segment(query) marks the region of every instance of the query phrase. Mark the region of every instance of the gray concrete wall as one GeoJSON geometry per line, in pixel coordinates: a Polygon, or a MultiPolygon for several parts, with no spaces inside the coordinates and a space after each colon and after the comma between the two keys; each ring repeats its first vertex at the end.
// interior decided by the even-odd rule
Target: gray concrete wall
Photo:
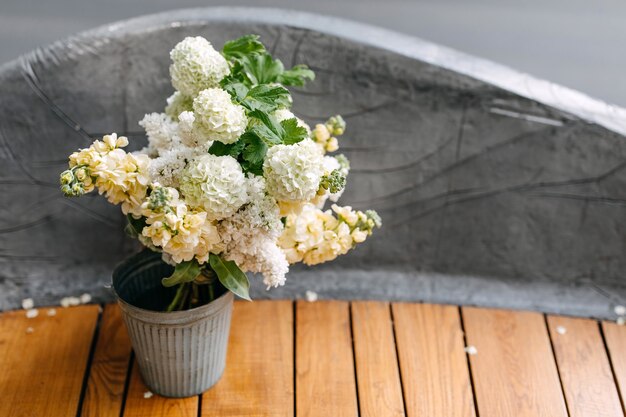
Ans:
{"type": "Polygon", "coordinates": [[[626,3],[622,0],[524,0],[315,0],[80,0],[0,0],[0,63],[8,61],[39,46],[44,46],[63,37],[121,19],[178,8],[228,5],[285,8],[336,16],[380,26],[455,48],[579,90],[608,102],[626,106],[626,84],[623,73],[626,66],[626,54],[621,52],[626,41],[624,22],[626,18],[626,3]]]}
{"type": "Polygon", "coordinates": [[[340,112],[350,125],[342,145],[354,168],[342,203],[362,208],[377,208],[385,226],[359,248],[334,263],[314,268],[294,267],[285,287],[266,293],[255,280],[254,297],[293,298],[311,289],[328,298],[373,298],[430,301],[521,308],[597,317],[611,317],[612,307],[626,301],[624,220],[626,197],[626,110],[606,105],[575,92],[433,44],[364,25],[311,15],[257,10],[207,9],[165,14],[108,26],[57,44],[0,68],[0,191],[4,195],[0,217],[0,309],[16,307],[21,299],[30,295],[42,303],[56,303],[62,296],[90,292],[99,300],[111,299],[106,286],[112,266],[138,248],[122,235],[123,216],[97,195],[71,201],[62,197],[55,183],[70,151],[88,144],[94,137],[112,131],[127,134],[138,148],[144,139],[136,122],[144,113],[159,110],[172,90],[167,75],[168,50],[186,35],[203,35],[217,45],[246,33],[257,33],[287,65],[305,62],[317,72],[318,80],[306,89],[294,89],[295,113],[312,124],[340,112]]]}

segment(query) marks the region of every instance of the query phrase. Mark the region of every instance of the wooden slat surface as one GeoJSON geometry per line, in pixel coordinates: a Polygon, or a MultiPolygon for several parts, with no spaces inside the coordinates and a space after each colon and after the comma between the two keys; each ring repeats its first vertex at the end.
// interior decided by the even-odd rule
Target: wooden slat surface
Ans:
{"type": "Polygon", "coordinates": [[[99,306],[56,308],[57,316],[48,316],[44,307],[37,318],[27,319],[24,311],[0,313],[0,416],[31,417],[119,416],[132,417],[264,416],[403,417],[439,416],[448,417],[625,417],[623,400],[626,395],[626,327],[607,322],[551,316],[536,313],[463,307],[460,316],[458,307],[408,303],[361,302],[324,301],[320,302],[261,301],[235,303],[225,375],[217,385],[201,396],[179,399],[143,395],[150,390],[143,384],[136,363],[129,374],[130,345],[117,305],[105,306],[97,333],[99,306]],[[478,349],[476,354],[467,356],[464,351],[465,343],[478,349]]]}
{"type": "Polygon", "coordinates": [[[51,317],[46,314],[47,308],[39,309],[39,317],[27,319],[24,311],[7,312],[0,315],[0,416],[22,417],[39,416],[76,416],[89,354],[99,312],[99,306],[81,306],[63,309],[56,309],[56,316],[51,317]],[[27,333],[28,327],[32,327],[32,333],[27,333]]]}
{"type": "Polygon", "coordinates": [[[526,417],[567,417],[567,411],[545,321],[542,314],[529,312],[520,312],[464,307],[462,311],[468,345],[477,347],[477,354],[469,355],[479,413],[481,417],[489,416],[526,417]]]}
{"type": "Polygon", "coordinates": [[[97,343],[89,373],[88,383],[82,410],[82,417],[95,417],[118,416],[122,406],[125,385],[131,352],[130,340],[121,316],[120,308],[115,304],[105,306],[101,320],[97,343]]]}
{"type": "Polygon", "coordinates": [[[137,362],[135,361],[131,372],[130,381],[123,417],[197,417],[199,398],[198,396],[177,399],[173,398],[166,398],[155,394],[149,398],[145,398],[144,394],[150,390],[143,382],[141,378],[137,362]]]}
{"type": "Polygon", "coordinates": [[[463,336],[458,307],[423,304],[393,303],[393,313],[407,412],[408,417],[436,416],[457,417],[475,417],[475,411],[467,360],[464,350],[463,336]]]}
{"type": "Polygon", "coordinates": [[[330,301],[311,302],[299,301],[296,306],[296,413],[298,417],[356,417],[358,413],[351,334],[349,306],[348,302],[330,301]]]}
{"type": "Polygon", "coordinates": [[[570,417],[623,417],[622,409],[598,323],[593,320],[552,316],[548,316],[548,324],[564,392],[568,407],[570,417]]]}
{"type": "Polygon", "coordinates": [[[623,410],[626,414],[626,407],[623,406],[626,404],[626,326],[617,324],[612,322],[603,322],[602,326],[607,348],[609,353],[614,374],[621,397],[623,410]]]}
{"type": "Polygon", "coordinates": [[[384,302],[367,301],[351,303],[355,362],[357,374],[358,397],[361,417],[400,417],[404,416],[403,398],[389,304],[384,302]]]}
{"type": "Polygon", "coordinates": [[[288,301],[235,302],[230,335],[226,371],[216,386],[203,394],[202,405],[202,416],[259,416],[289,417],[294,415],[293,332],[293,303],[288,301]]]}

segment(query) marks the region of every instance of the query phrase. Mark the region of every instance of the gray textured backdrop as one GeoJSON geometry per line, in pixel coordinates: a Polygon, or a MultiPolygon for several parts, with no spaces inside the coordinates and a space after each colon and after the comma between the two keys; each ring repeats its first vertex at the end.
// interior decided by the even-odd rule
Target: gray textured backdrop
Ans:
{"type": "Polygon", "coordinates": [[[120,211],[95,195],[74,201],[62,198],[55,182],[69,152],[110,131],[127,134],[139,147],[144,139],[136,123],[145,112],[160,110],[170,92],[167,51],[185,35],[204,35],[218,46],[228,39],[250,32],[257,33],[287,65],[306,62],[319,76],[311,88],[294,90],[295,112],[311,124],[325,119],[329,114],[342,113],[350,125],[342,147],[354,166],[343,202],[362,208],[376,208],[386,223],[366,244],[334,263],[315,268],[294,268],[285,287],[267,293],[255,282],[255,297],[296,297],[313,288],[323,297],[419,300],[512,307],[610,318],[613,305],[626,301],[625,265],[626,145],[626,111],[496,65],[408,37],[352,23],[304,14],[254,10],[205,9],[160,15],[114,25],[60,43],[0,68],[0,184],[3,200],[0,218],[0,308],[14,307],[27,295],[42,303],[55,303],[64,295],[92,292],[97,300],[110,299],[106,285],[112,265],[137,248],[123,236],[120,211]]]}
{"type": "Polygon", "coordinates": [[[504,64],[525,72],[574,88],[609,102],[626,106],[626,85],[624,74],[626,66],[626,53],[622,53],[626,40],[626,3],[622,0],[524,0],[315,0],[49,0],[0,0],[0,63],[7,61],[38,46],[46,45],[60,38],[110,22],[135,16],[178,8],[228,5],[287,8],[338,16],[384,27],[419,37],[504,64]]]}

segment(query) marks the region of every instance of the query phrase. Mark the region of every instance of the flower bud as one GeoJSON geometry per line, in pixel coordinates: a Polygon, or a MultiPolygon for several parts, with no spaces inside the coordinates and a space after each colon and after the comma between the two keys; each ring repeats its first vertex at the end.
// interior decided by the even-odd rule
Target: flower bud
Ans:
{"type": "Polygon", "coordinates": [[[77,179],[82,182],[84,182],[87,178],[87,172],[85,168],[78,168],[80,169],[75,170],[74,174],[77,179]]]}
{"type": "Polygon", "coordinates": [[[83,194],[84,192],[83,188],[81,183],[77,182],[71,186],[71,191],[73,195],[78,196],[83,194]]]}
{"type": "Polygon", "coordinates": [[[63,171],[60,175],[60,181],[62,185],[66,185],[71,183],[73,181],[74,177],[74,176],[70,170],[65,170],[67,171],[63,171]]]}

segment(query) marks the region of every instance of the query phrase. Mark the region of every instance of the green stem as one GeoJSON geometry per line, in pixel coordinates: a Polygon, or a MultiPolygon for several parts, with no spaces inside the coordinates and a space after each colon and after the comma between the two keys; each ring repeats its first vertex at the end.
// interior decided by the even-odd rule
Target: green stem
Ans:
{"type": "Polygon", "coordinates": [[[208,285],[209,297],[208,303],[214,300],[214,286],[215,280],[208,285]]]}
{"type": "Polygon", "coordinates": [[[188,302],[189,295],[190,293],[189,289],[189,285],[190,284],[186,283],[181,284],[184,286],[183,295],[180,303],[177,309],[178,311],[187,309],[186,306],[188,302]]]}
{"type": "Polygon", "coordinates": [[[172,301],[168,306],[166,309],[166,312],[172,312],[178,305],[183,294],[184,286],[183,282],[179,284],[173,300],[172,301]]]}
{"type": "Polygon", "coordinates": [[[192,291],[191,306],[192,308],[198,306],[200,303],[200,297],[199,286],[194,282],[192,282],[192,291]]]}

